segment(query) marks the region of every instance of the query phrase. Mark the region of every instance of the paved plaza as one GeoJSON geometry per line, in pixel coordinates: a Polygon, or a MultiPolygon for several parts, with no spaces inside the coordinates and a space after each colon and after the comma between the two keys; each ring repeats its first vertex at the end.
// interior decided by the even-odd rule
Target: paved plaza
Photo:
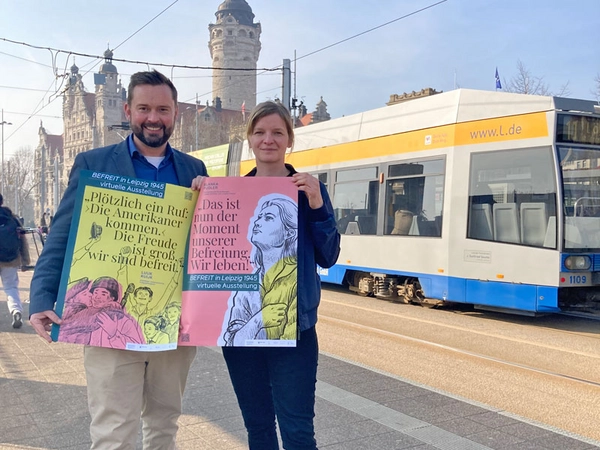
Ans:
{"type": "MultiPolygon", "coordinates": [[[[441,393],[322,353],[319,366],[316,411],[316,434],[320,450],[381,450],[404,449],[427,450],[473,450],[500,449],[504,450],[563,449],[571,450],[600,448],[599,443],[529,423],[517,417],[441,393]]],[[[26,321],[22,329],[13,330],[4,298],[1,294],[0,309],[0,449],[54,449],[83,450],[89,448],[89,416],[87,410],[85,380],[81,345],[47,344],[35,334],[26,321]]],[[[179,450],[228,450],[245,449],[245,431],[222,357],[218,348],[200,348],[189,375],[177,443],[179,450]]],[[[21,295],[28,301],[31,272],[21,273],[21,295]]],[[[28,317],[26,302],[24,317],[28,317]]]]}

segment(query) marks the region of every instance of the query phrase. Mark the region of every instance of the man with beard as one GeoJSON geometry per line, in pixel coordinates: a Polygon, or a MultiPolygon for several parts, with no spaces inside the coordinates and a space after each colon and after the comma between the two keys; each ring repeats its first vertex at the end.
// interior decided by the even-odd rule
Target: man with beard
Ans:
{"type": "MultiPolygon", "coordinates": [[[[194,176],[207,174],[204,162],[171,148],[168,141],[173,131],[178,112],[177,90],[169,79],[157,71],[137,72],[131,76],[127,101],[123,108],[133,133],[122,143],[81,153],[76,156],[67,188],[52,223],[52,230],[36,265],[30,292],[30,323],[39,335],[51,342],[48,332],[52,323],[60,324],[61,320],[53,311],[57,295],[75,201],[80,171],[88,170],[186,186],[191,186],[194,176]]],[[[93,449],[130,449],[135,447],[141,414],[144,449],[175,449],[175,437],[187,375],[196,352],[195,347],[179,347],[175,350],[160,352],[138,352],[86,346],[84,350],[84,363],[87,380],[88,404],[91,417],[90,431],[93,449]]]]}

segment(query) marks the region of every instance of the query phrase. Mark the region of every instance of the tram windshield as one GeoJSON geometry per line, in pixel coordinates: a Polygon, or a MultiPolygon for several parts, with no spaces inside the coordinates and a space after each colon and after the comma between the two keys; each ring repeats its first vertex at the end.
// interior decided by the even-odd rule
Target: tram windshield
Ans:
{"type": "Polygon", "coordinates": [[[600,251],[600,149],[586,148],[571,146],[559,146],[560,169],[562,173],[564,214],[565,218],[564,231],[564,246],[565,250],[600,251]]]}

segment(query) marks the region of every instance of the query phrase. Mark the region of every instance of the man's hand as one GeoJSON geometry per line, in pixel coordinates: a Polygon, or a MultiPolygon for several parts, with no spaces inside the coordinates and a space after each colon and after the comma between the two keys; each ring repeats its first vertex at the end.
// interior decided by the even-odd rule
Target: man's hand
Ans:
{"type": "Polygon", "coordinates": [[[30,318],[30,323],[38,335],[45,339],[45,340],[51,344],[52,340],[49,334],[51,328],[52,322],[59,325],[63,322],[56,314],[53,310],[47,310],[41,312],[32,314],[30,318]]]}
{"type": "Polygon", "coordinates": [[[208,178],[205,176],[198,175],[200,176],[197,176],[192,180],[191,189],[199,191],[205,178],[208,178]]]}

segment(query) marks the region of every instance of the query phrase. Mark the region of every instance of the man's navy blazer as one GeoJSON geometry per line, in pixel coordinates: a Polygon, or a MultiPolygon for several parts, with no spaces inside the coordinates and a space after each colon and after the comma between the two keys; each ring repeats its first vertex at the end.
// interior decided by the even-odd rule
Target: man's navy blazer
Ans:
{"type": "MultiPolygon", "coordinates": [[[[41,255],[35,266],[30,291],[30,302],[29,315],[48,310],[53,310],[57,297],[76,196],[80,171],[89,170],[131,177],[137,177],[134,168],[126,139],[119,144],[87,151],[77,155],[70,173],[68,185],[51,224],[51,229],[41,255]]],[[[202,161],[173,149],[173,161],[180,186],[190,187],[193,179],[199,175],[207,175],[206,167],[202,161]]]]}

